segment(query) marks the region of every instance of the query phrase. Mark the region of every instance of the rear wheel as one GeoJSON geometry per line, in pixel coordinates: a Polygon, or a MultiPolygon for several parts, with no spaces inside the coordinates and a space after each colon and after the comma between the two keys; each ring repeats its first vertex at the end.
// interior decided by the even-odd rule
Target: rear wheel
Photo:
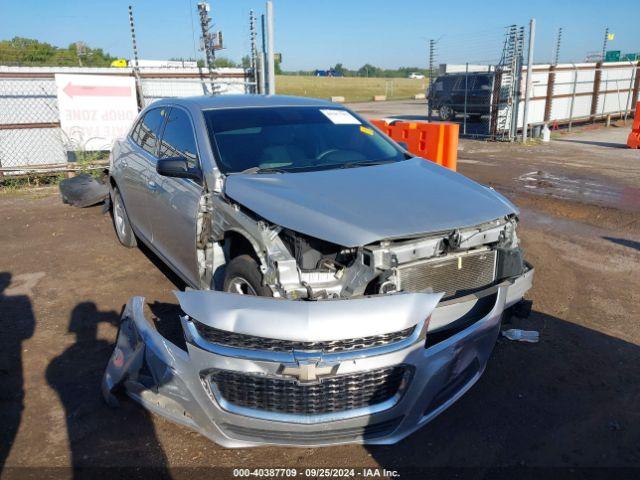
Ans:
{"type": "Polygon", "coordinates": [[[121,244],[128,248],[132,248],[136,246],[137,242],[129,221],[124,205],[123,201],[118,189],[114,187],[113,194],[113,208],[112,213],[114,228],[117,236],[121,244]]]}
{"type": "Polygon", "coordinates": [[[250,256],[245,254],[234,258],[227,264],[225,274],[223,289],[225,292],[246,295],[272,297],[272,290],[267,286],[263,285],[261,273],[258,264],[255,259],[250,256]]]}
{"type": "Polygon", "coordinates": [[[444,104],[440,106],[439,111],[439,118],[443,121],[450,121],[454,119],[455,117],[455,112],[450,104],[444,104]]]}

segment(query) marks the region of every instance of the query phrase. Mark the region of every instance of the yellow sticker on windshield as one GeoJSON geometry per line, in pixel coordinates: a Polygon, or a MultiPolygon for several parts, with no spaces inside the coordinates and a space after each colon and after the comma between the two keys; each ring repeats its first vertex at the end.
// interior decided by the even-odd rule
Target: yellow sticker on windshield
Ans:
{"type": "Polygon", "coordinates": [[[360,131],[363,133],[370,135],[374,135],[374,130],[371,129],[363,126],[360,126],[360,131]]]}

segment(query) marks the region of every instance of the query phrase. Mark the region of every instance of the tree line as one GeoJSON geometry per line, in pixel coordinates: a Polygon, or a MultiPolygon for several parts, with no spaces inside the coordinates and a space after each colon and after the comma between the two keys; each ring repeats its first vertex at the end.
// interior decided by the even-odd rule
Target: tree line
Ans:
{"type": "Polygon", "coordinates": [[[106,53],[100,48],[91,48],[82,42],[71,43],[67,48],[57,47],[50,44],[33,39],[18,37],[12,39],[0,41],[0,64],[9,65],[42,66],[73,66],[108,67],[116,58],[106,53]]]}
{"type": "MultiPolygon", "coordinates": [[[[117,58],[105,52],[100,48],[91,48],[82,42],[71,43],[68,47],[57,47],[50,44],[33,39],[20,37],[14,37],[12,40],[0,40],[0,64],[9,65],[40,66],[74,66],[107,67],[117,58]]],[[[367,63],[358,69],[354,70],[347,68],[340,62],[326,70],[337,76],[354,77],[370,77],[407,78],[412,72],[427,75],[428,70],[416,67],[401,67],[397,69],[385,69],[367,63]]],[[[232,67],[250,68],[250,58],[247,54],[238,62],[223,56],[217,57],[214,62],[216,68],[232,67]]],[[[277,75],[315,75],[317,70],[283,71],[280,62],[276,61],[275,68],[277,75]]],[[[191,58],[172,58],[169,60],[196,60],[191,58]]],[[[197,60],[198,67],[204,67],[204,60],[197,60]]]]}
{"type": "MultiPolygon", "coordinates": [[[[402,67],[395,69],[385,69],[368,63],[356,70],[346,68],[342,63],[338,63],[334,66],[329,68],[325,71],[331,71],[335,76],[354,77],[399,78],[406,78],[412,73],[422,74],[428,76],[428,69],[416,67],[402,67]]],[[[284,74],[295,75],[315,75],[318,70],[301,70],[297,71],[285,71],[284,74]]]]}

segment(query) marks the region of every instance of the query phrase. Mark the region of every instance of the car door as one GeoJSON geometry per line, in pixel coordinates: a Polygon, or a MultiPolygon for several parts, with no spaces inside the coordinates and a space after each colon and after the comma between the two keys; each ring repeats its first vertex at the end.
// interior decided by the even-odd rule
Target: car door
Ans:
{"type": "Polygon", "coordinates": [[[451,79],[452,80],[451,93],[451,104],[456,112],[461,113],[464,111],[465,93],[465,85],[464,76],[456,76],[451,79]]]}
{"type": "Polygon", "coordinates": [[[151,175],[155,173],[156,155],[159,135],[165,119],[167,107],[152,109],[145,113],[143,117],[133,130],[126,147],[128,151],[121,156],[121,163],[123,183],[122,194],[127,214],[137,234],[148,241],[152,241],[151,227],[148,210],[149,198],[150,193],[155,185],[150,184],[151,175]]]}
{"type": "MultiPolygon", "coordinates": [[[[151,196],[152,200],[149,205],[149,211],[153,235],[153,245],[169,265],[192,286],[199,286],[199,278],[196,245],[198,208],[203,189],[201,183],[192,179],[165,177],[161,176],[154,171],[151,179],[157,186],[151,196]]],[[[200,171],[200,163],[193,122],[189,113],[184,108],[173,106],[168,114],[158,152],[159,159],[180,157],[186,159],[191,170],[200,171]]]]}
{"type": "Polygon", "coordinates": [[[470,113],[483,114],[488,114],[490,105],[493,82],[492,75],[484,74],[475,75],[475,79],[472,87],[470,91],[471,94],[469,103],[470,107],[470,113]]]}

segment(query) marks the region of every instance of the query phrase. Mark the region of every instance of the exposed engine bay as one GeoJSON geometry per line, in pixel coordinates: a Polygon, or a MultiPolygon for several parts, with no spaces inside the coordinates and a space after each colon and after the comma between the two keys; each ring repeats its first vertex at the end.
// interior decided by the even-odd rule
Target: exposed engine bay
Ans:
{"type": "MultiPolygon", "coordinates": [[[[211,195],[208,200],[212,229],[198,228],[209,240],[198,242],[204,266],[209,258],[209,267],[200,269],[212,279],[241,244],[259,263],[265,284],[271,289],[274,297],[313,300],[333,298],[348,298],[399,292],[444,292],[447,299],[485,288],[502,280],[523,274],[526,268],[516,232],[517,216],[510,215],[476,226],[431,234],[415,238],[391,239],[356,247],[345,247],[272,224],[240,206],[218,195],[211,195]]],[[[211,286],[211,280],[204,279],[211,286]]],[[[210,216],[204,215],[201,221],[210,216]]]]}

